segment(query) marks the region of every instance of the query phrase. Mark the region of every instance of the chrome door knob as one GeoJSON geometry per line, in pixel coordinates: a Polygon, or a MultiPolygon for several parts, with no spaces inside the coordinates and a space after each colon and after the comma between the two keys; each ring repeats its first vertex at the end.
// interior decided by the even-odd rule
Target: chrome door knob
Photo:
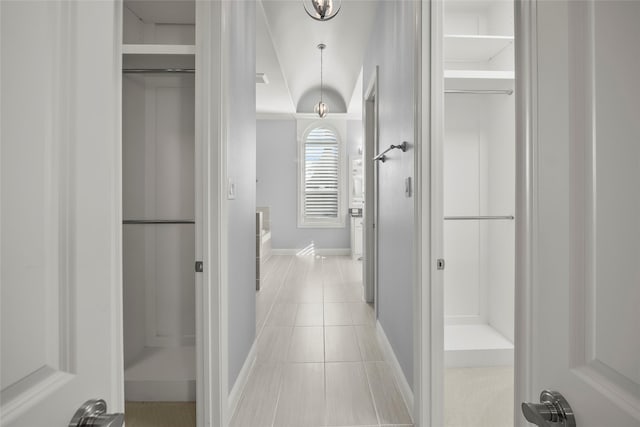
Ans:
{"type": "Polygon", "coordinates": [[[105,401],[101,399],[93,399],[86,402],[77,410],[69,424],[69,427],[122,427],[124,424],[124,414],[121,413],[107,414],[107,406],[105,401]]]}
{"type": "Polygon", "coordinates": [[[541,427],[550,427],[555,426],[572,427],[576,426],[574,414],[569,404],[563,396],[558,392],[554,391],[544,390],[540,396],[540,403],[535,403],[523,402],[521,406],[523,414],[526,420],[541,427]]]}

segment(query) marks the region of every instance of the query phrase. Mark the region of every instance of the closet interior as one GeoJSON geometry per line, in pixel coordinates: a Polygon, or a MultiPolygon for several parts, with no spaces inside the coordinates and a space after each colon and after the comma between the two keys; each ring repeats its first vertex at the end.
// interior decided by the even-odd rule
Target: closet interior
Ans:
{"type": "Polygon", "coordinates": [[[443,142],[444,206],[444,248],[446,264],[444,275],[445,333],[445,363],[447,367],[504,366],[513,364],[514,318],[514,276],[515,149],[514,54],[513,1],[465,1],[447,0],[444,4],[444,138],[443,142]]]}
{"type": "Polygon", "coordinates": [[[195,401],[196,387],[195,319],[195,174],[194,170],[195,128],[195,2],[125,1],[123,11],[122,142],[124,335],[125,397],[126,401],[195,401]]]}

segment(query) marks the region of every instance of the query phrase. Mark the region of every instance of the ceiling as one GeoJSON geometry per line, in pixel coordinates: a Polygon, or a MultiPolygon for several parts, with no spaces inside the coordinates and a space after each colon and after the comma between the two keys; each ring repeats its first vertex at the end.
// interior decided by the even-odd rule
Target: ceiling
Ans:
{"type": "Polygon", "coordinates": [[[263,0],[258,2],[256,18],[256,32],[257,44],[256,71],[268,75],[269,84],[257,84],[257,113],[311,113],[313,105],[319,101],[320,69],[320,55],[317,45],[322,42],[327,46],[323,53],[323,66],[325,98],[330,113],[358,113],[361,107],[360,96],[355,99],[359,102],[352,102],[354,91],[358,82],[364,55],[373,26],[377,2],[370,0],[343,0],[342,9],[334,19],[324,22],[313,21],[305,12],[301,0],[263,0]]]}
{"type": "MultiPolygon", "coordinates": [[[[361,71],[364,54],[373,26],[377,4],[376,0],[342,0],[342,8],[336,17],[329,21],[319,22],[308,17],[303,8],[302,0],[257,0],[256,15],[256,72],[266,74],[269,83],[256,83],[256,110],[258,114],[275,114],[312,113],[313,105],[319,101],[320,71],[320,55],[317,45],[322,42],[327,46],[323,53],[324,100],[328,105],[330,113],[342,113],[361,114],[361,71]]],[[[125,0],[125,6],[146,23],[177,24],[193,24],[195,20],[195,0],[125,0]]]]}

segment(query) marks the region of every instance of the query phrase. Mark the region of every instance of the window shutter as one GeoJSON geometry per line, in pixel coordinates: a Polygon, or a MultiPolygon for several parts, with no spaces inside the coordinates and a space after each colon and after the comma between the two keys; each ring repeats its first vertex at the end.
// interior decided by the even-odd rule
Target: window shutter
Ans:
{"type": "Polygon", "coordinates": [[[339,151],[338,142],[334,132],[324,128],[316,128],[309,133],[304,144],[304,162],[305,167],[304,182],[304,215],[306,219],[317,220],[338,219],[338,207],[339,151]]]}

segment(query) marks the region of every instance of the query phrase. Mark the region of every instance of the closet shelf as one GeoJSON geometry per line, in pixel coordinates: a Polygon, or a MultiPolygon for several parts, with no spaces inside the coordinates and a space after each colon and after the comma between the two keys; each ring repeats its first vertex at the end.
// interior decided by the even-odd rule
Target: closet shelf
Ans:
{"type": "Polygon", "coordinates": [[[128,55],[195,55],[195,45],[171,45],[149,44],[123,44],[122,48],[123,54],[128,55]]]}
{"type": "Polygon", "coordinates": [[[444,58],[445,62],[488,62],[508,47],[514,43],[514,36],[467,35],[444,35],[444,58]]]}
{"type": "Polygon", "coordinates": [[[471,89],[484,90],[514,90],[514,71],[474,70],[444,70],[444,77],[445,89],[449,90],[456,89],[467,90],[471,89]]]}
{"type": "Polygon", "coordinates": [[[454,79],[473,79],[486,80],[490,79],[497,80],[514,80],[514,71],[505,71],[483,70],[444,70],[444,78],[453,80],[454,79]]]}

